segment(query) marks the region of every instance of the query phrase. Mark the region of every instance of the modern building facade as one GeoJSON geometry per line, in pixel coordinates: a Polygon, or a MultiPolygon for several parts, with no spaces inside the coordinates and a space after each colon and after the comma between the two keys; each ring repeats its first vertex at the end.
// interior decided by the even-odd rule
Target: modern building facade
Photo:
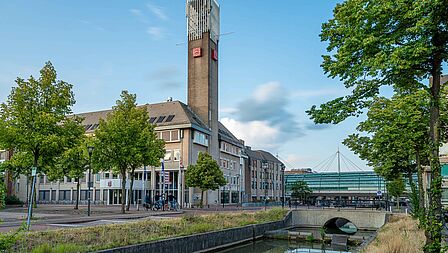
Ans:
{"type": "Polygon", "coordinates": [[[343,172],[339,173],[335,172],[315,173],[287,173],[285,177],[285,181],[287,196],[291,196],[291,188],[293,184],[299,181],[305,181],[312,191],[311,196],[316,197],[332,199],[341,197],[345,199],[351,199],[359,197],[366,198],[375,198],[379,194],[383,195],[387,193],[385,180],[372,171],[365,171],[363,172],[360,171],[356,172],[343,172]]]}

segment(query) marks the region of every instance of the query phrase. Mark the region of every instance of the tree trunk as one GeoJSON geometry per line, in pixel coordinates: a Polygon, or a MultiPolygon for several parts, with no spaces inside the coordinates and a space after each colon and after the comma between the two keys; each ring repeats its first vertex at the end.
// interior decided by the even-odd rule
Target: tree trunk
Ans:
{"type": "Polygon", "coordinates": [[[121,213],[124,214],[125,214],[125,210],[126,196],[126,171],[125,169],[121,171],[122,179],[122,187],[121,204],[121,213]]]}
{"type": "Polygon", "coordinates": [[[425,215],[425,210],[424,205],[425,201],[423,185],[423,180],[422,176],[423,174],[420,157],[420,151],[418,148],[416,151],[416,158],[417,172],[418,184],[419,204],[419,212],[418,216],[421,221],[423,221],[420,219],[424,219],[425,215]]]}
{"type": "Polygon", "coordinates": [[[439,50],[445,45],[440,45],[441,37],[436,31],[432,39],[433,46],[437,49],[433,57],[431,76],[432,74],[432,81],[430,89],[431,96],[430,109],[430,156],[431,178],[431,182],[429,196],[428,221],[425,230],[426,239],[425,252],[440,252],[441,248],[441,233],[442,225],[441,187],[442,185],[441,170],[439,158],[439,144],[440,138],[439,134],[440,122],[440,110],[439,106],[440,98],[440,92],[441,58],[442,56],[439,50]]]}
{"type": "Polygon", "coordinates": [[[79,201],[80,195],[79,197],[80,193],[79,195],[80,189],[80,179],[78,176],[77,180],[77,184],[76,191],[77,192],[76,197],[76,201],[75,208],[73,209],[78,210],[79,208],[79,201]]]}
{"type": "Polygon", "coordinates": [[[204,202],[203,204],[204,200],[204,192],[205,191],[201,190],[201,197],[200,208],[203,208],[204,202]]]}
{"type": "Polygon", "coordinates": [[[396,196],[397,206],[397,210],[398,212],[400,208],[399,201],[399,195],[396,196]]]}
{"type": "Polygon", "coordinates": [[[127,204],[126,211],[129,211],[131,203],[131,201],[133,198],[133,189],[134,177],[134,173],[135,169],[132,169],[131,173],[130,174],[130,188],[128,194],[128,199],[127,204]]]}

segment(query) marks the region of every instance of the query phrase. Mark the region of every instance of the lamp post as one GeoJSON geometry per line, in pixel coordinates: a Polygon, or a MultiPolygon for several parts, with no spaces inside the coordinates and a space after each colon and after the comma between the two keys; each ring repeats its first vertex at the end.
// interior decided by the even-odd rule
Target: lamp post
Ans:
{"type": "Polygon", "coordinates": [[[286,188],[285,181],[285,169],[284,165],[281,165],[282,173],[282,183],[281,181],[282,187],[282,208],[284,208],[285,202],[285,186],[286,188]]]}
{"type": "Polygon", "coordinates": [[[93,185],[93,183],[91,179],[91,158],[94,148],[93,146],[87,146],[89,157],[89,163],[88,180],[88,216],[90,216],[91,212],[91,188],[93,185]]]}
{"type": "Polygon", "coordinates": [[[267,186],[268,184],[268,180],[267,173],[268,165],[267,161],[262,161],[262,166],[263,176],[264,182],[263,181],[264,194],[264,208],[265,212],[267,208],[267,198],[268,190],[267,186]]]}

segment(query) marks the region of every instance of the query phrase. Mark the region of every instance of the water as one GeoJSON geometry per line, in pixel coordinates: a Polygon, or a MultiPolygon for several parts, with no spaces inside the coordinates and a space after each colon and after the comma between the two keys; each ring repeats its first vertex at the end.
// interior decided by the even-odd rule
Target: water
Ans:
{"type": "Polygon", "coordinates": [[[259,240],[254,242],[250,242],[245,244],[241,244],[225,250],[219,251],[214,252],[217,253],[354,253],[355,251],[351,249],[344,249],[338,250],[330,247],[330,245],[323,246],[319,243],[312,243],[300,242],[298,243],[285,240],[273,240],[270,239],[266,240],[259,240]]]}

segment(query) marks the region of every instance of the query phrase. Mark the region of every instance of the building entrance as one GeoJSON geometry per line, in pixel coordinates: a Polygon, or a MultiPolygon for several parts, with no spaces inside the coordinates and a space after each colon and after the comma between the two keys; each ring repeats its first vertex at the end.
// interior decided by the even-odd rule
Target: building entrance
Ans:
{"type": "Polygon", "coordinates": [[[121,204],[121,201],[122,193],[121,189],[115,189],[113,190],[109,190],[109,204],[113,205],[117,205],[121,204]]]}

